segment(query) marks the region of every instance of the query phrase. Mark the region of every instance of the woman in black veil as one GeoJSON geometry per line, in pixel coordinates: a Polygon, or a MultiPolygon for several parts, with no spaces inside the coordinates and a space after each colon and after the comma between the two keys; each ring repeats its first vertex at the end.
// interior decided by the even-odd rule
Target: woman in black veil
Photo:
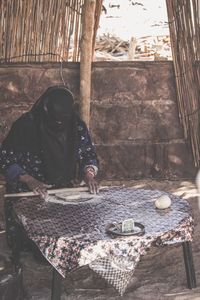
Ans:
{"type": "MultiPolygon", "coordinates": [[[[0,151],[0,169],[6,179],[6,189],[7,193],[13,193],[25,191],[32,191],[45,198],[47,194],[47,187],[58,188],[73,187],[74,182],[84,180],[88,186],[91,193],[98,193],[98,185],[95,179],[98,169],[98,162],[96,153],[87,128],[84,122],[79,118],[74,109],[74,101],[72,93],[65,87],[61,86],[55,86],[47,89],[34,105],[31,110],[24,114],[14,122],[8,135],[2,143],[0,151]]],[[[13,223],[12,216],[12,201],[8,199],[5,202],[6,231],[8,244],[11,244],[10,234],[13,223]]]]}
{"type": "Polygon", "coordinates": [[[98,169],[98,162],[95,150],[85,123],[79,118],[74,109],[74,102],[72,93],[65,87],[54,86],[47,89],[34,105],[30,111],[22,115],[13,125],[8,135],[2,144],[0,155],[0,167],[7,181],[7,192],[17,192],[31,190],[35,191],[44,196],[49,185],[55,188],[72,187],[74,180],[83,178],[92,193],[98,192],[98,186],[94,178],[98,169]]]}

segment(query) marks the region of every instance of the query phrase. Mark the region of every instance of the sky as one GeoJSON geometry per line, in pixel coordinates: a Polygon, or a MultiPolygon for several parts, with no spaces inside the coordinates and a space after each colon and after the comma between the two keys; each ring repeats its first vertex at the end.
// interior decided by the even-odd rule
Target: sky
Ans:
{"type": "Polygon", "coordinates": [[[114,35],[124,40],[130,40],[131,37],[141,38],[146,36],[169,35],[169,31],[167,23],[168,19],[167,16],[167,12],[165,0],[124,0],[104,0],[103,4],[108,12],[106,14],[102,13],[100,20],[100,26],[98,30],[98,35],[108,34],[114,35]],[[132,3],[140,3],[143,5],[132,5],[132,3]],[[121,7],[111,7],[116,5],[121,7]]]}

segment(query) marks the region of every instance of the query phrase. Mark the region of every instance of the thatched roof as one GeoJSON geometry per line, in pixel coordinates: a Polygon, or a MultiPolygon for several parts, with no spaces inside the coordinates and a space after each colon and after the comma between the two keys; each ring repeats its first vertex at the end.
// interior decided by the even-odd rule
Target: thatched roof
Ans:
{"type": "MultiPolygon", "coordinates": [[[[0,58],[1,62],[21,62],[64,61],[79,61],[80,52],[80,40],[82,29],[82,24],[81,20],[82,8],[85,0],[44,0],[40,1],[36,0],[0,0],[0,42],[0,58]]],[[[95,21],[93,43],[95,42],[96,31],[98,27],[99,17],[101,12],[102,0],[96,2],[95,21]]]]}

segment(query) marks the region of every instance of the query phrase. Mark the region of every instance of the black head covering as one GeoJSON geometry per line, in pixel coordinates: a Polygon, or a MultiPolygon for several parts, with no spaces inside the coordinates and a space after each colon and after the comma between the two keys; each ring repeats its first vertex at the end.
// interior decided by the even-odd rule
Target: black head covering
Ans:
{"type": "Polygon", "coordinates": [[[75,160],[77,127],[76,124],[76,117],[74,109],[74,102],[72,93],[65,87],[59,86],[55,86],[47,89],[44,93],[37,101],[29,112],[23,115],[20,119],[16,121],[7,139],[7,147],[10,144],[14,145],[14,151],[23,152],[29,151],[33,153],[39,154],[42,159],[44,175],[47,182],[57,187],[66,187],[70,181],[75,178],[76,165],[75,160]]]}

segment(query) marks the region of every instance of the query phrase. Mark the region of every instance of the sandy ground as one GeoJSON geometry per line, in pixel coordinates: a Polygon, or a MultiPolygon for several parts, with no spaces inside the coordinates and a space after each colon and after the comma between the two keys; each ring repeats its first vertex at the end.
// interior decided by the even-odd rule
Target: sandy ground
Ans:
{"type": "MultiPolygon", "coordinates": [[[[158,189],[174,193],[188,200],[191,205],[194,214],[195,222],[195,229],[194,240],[192,244],[197,283],[197,288],[190,290],[186,288],[186,279],[185,272],[182,249],[181,245],[172,245],[159,248],[152,248],[147,255],[142,258],[137,267],[132,280],[122,298],[118,295],[114,288],[110,287],[105,281],[87,267],[82,268],[70,274],[68,278],[64,280],[63,289],[62,300],[115,300],[130,300],[185,300],[200,300],[200,230],[199,220],[200,220],[196,190],[193,183],[188,181],[157,181],[145,180],[147,181],[116,182],[112,182],[112,185],[123,185],[139,188],[158,189]]],[[[51,276],[51,268],[38,262],[32,257],[30,253],[24,253],[22,259],[24,270],[24,283],[27,295],[27,299],[32,300],[50,300],[51,276]]],[[[6,245],[4,233],[0,233],[0,254],[9,260],[10,252],[6,245]]],[[[103,185],[108,184],[106,181],[103,185]]]]}
{"type": "Polygon", "coordinates": [[[137,1],[123,0],[103,0],[103,10],[100,19],[99,27],[97,33],[96,48],[94,59],[96,61],[123,61],[138,60],[142,61],[163,60],[172,60],[171,46],[170,44],[168,20],[166,2],[165,0],[158,0],[154,1],[144,0],[137,1]],[[130,41],[134,39],[134,43],[130,41]]]}
{"type": "Polygon", "coordinates": [[[127,0],[103,0],[104,10],[101,15],[100,20],[98,31],[98,36],[105,34],[113,35],[118,37],[124,40],[130,40],[131,37],[141,38],[146,36],[169,35],[168,18],[167,13],[166,0],[160,0],[153,1],[145,0],[133,1],[127,0]]]}

